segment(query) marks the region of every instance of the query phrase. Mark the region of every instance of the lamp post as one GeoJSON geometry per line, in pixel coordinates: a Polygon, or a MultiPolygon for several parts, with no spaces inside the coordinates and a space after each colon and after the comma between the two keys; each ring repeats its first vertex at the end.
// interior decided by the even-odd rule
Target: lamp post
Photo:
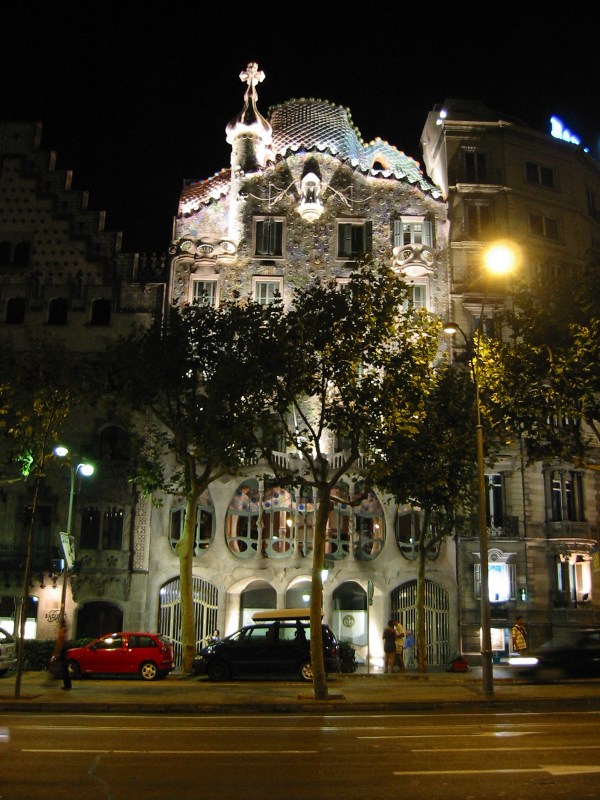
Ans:
{"type": "MultiPolygon", "coordinates": [[[[484,445],[483,430],[481,419],[480,392],[477,357],[477,352],[460,326],[454,322],[449,322],[444,325],[444,332],[452,336],[460,332],[465,341],[471,367],[471,371],[475,392],[476,432],[476,453],[478,496],[478,530],[480,549],[480,608],[482,687],[484,695],[493,697],[494,691],[491,634],[491,611],[489,589],[488,533],[486,513],[484,445]]],[[[507,243],[496,242],[487,249],[484,255],[485,265],[490,273],[497,275],[506,275],[514,269],[516,260],[515,249],[507,243]]],[[[481,338],[486,298],[484,294],[476,332],[477,345],[481,338]]]]}
{"type": "MultiPolygon", "coordinates": [[[[64,560],[63,579],[59,617],[59,636],[65,627],[65,618],[66,596],[68,577],[68,571],[72,565],[69,562],[69,557],[72,550],[72,521],[74,501],[76,476],[80,474],[85,477],[91,476],[94,471],[94,466],[86,462],[76,463],[74,462],[69,464],[70,470],[70,487],[66,533],[61,538],[63,549],[64,560]]],[[[66,458],[69,453],[68,447],[58,446],[54,448],[55,455],[60,458],[66,458]]]]}

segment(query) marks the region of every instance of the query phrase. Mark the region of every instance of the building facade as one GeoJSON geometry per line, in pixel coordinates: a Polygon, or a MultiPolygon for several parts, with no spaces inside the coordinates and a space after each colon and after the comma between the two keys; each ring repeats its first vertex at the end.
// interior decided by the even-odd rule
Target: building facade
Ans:
{"type": "MultiPolygon", "coordinates": [[[[382,140],[364,143],[347,110],[323,101],[299,99],[276,106],[265,119],[259,111],[258,87],[264,76],[253,63],[240,74],[245,90],[241,111],[224,130],[232,151],[230,165],[206,180],[184,182],[167,266],[122,253],[117,235],[104,233],[101,216],[87,210],[85,196],[70,190],[70,176],[53,170],[53,156],[40,152],[38,126],[0,126],[0,315],[2,330],[23,353],[36,330],[59,338],[80,354],[97,353],[133,323],[192,302],[216,303],[235,294],[267,304],[279,296],[287,304],[295,288],[318,276],[345,283],[359,257],[367,252],[387,262],[408,281],[412,303],[472,331],[485,311],[477,279],[485,245],[500,236],[518,240],[529,269],[554,269],[583,259],[600,234],[594,201],[600,191],[597,167],[580,149],[498,116],[479,105],[450,101],[429,114],[421,137],[428,178],[414,160],[382,140]]],[[[67,612],[73,636],[97,635],[116,628],[160,630],[179,644],[179,562],[174,550],[183,527],[184,503],[168,496],[159,507],[142,498],[128,480],[128,432],[109,408],[73,421],[72,442],[98,461],[97,476],[76,488],[74,524],[77,571],[69,586],[67,612]]],[[[518,452],[505,452],[487,475],[490,578],[495,647],[503,651],[516,613],[524,613],[536,643],[564,624],[593,621],[598,613],[598,478],[596,472],[548,462],[525,467],[518,452]]],[[[230,634],[258,609],[308,606],[314,497],[283,488],[248,469],[213,483],[202,499],[197,519],[194,582],[198,643],[216,629],[230,634]]],[[[411,542],[416,516],[373,488],[359,507],[349,501],[362,486],[358,477],[338,487],[349,499],[329,515],[323,615],[340,638],[353,643],[362,659],[375,664],[382,659],[381,631],[390,616],[411,630],[415,621],[416,564],[411,542]]],[[[465,522],[454,541],[446,540],[427,566],[427,663],[444,664],[458,652],[479,653],[478,530],[465,522]]],[[[56,468],[44,483],[45,521],[38,540],[28,615],[31,635],[53,638],[62,581],[57,537],[67,516],[68,474],[56,468]]],[[[22,520],[28,489],[4,487],[0,505],[0,626],[11,627],[21,592],[22,520]]],[[[331,461],[343,445],[331,439],[331,461]]],[[[502,301],[509,287],[499,287],[494,300],[502,301]]]]}

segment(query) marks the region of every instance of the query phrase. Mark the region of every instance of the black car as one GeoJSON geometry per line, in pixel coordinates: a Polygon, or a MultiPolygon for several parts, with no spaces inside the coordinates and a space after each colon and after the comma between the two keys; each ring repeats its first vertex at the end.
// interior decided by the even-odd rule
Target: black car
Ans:
{"type": "Polygon", "coordinates": [[[576,628],[561,633],[554,639],[544,644],[536,654],[537,662],[528,669],[523,670],[522,674],[538,680],[548,681],[566,678],[600,678],[600,628],[576,628]]]}
{"type": "MultiPolygon", "coordinates": [[[[231,677],[263,675],[297,675],[308,683],[313,678],[310,657],[310,627],[307,620],[299,619],[277,619],[273,621],[246,626],[235,633],[201,650],[194,659],[193,668],[198,675],[208,675],[210,680],[225,680],[231,677]]],[[[327,625],[322,625],[325,670],[329,673],[339,671],[339,646],[335,636],[327,625]]]]}

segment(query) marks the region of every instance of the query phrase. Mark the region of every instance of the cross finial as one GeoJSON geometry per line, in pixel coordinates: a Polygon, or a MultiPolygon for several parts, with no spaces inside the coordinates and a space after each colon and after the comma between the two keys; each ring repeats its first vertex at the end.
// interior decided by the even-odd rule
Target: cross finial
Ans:
{"type": "Polygon", "coordinates": [[[250,62],[245,70],[240,73],[240,79],[248,85],[245,95],[245,101],[248,102],[249,98],[256,102],[257,98],[256,85],[264,80],[265,76],[264,72],[259,71],[257,62],[250,62]]]}

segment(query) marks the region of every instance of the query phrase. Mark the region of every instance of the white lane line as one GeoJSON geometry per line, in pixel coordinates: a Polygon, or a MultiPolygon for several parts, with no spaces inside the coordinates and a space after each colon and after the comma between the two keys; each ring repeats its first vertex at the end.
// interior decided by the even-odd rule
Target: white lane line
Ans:
{"type": "MultiPolygon", "coordinates": [[[[457,748],[412,748],[411,752],[420,753],[464,752],[462,753],[472,752],[476,753],[489,751],[494,752],[498,751],[519,752],[519,746],[507,747],[496,747],[457,748]]],[[[535,750],[558,750],[562,751],[567,750],[576,750],[574,751],[600,749],[600,744],[596,745],[578,745],[546,746],[542,745],[538,746],[532,746],[527,744],[527,752],[535,750]]]]}
{"type": "MultiPolygon", "coordinates": [[[[69,754],[83,754],[88,753],[105,754],[109,753],[118,755],[122,754],[151,755],[234,755],[312,755],[317,754],[319,750],[268,750],[262,749],[242,750],[238,749],[230,750],[145,750],[119,749],[68,749],[69,754]]],[[[40,754],[57,753],[65,753],[65,748],[23,748],[19,752],[40,754]]]]}
{"type": "Polygon", "coordinates": [[[549,773],[555,776],[594,773],[600,772],[600,765],[596,766],[554,765],[546,765],[536,768],[515,768],[493,769],[453,770],[433,770],[411,771],[394,772],[393,775],[402,777],[413,776],[463,775],[498,774],[537,773],[544,772],[549,773]]]}

